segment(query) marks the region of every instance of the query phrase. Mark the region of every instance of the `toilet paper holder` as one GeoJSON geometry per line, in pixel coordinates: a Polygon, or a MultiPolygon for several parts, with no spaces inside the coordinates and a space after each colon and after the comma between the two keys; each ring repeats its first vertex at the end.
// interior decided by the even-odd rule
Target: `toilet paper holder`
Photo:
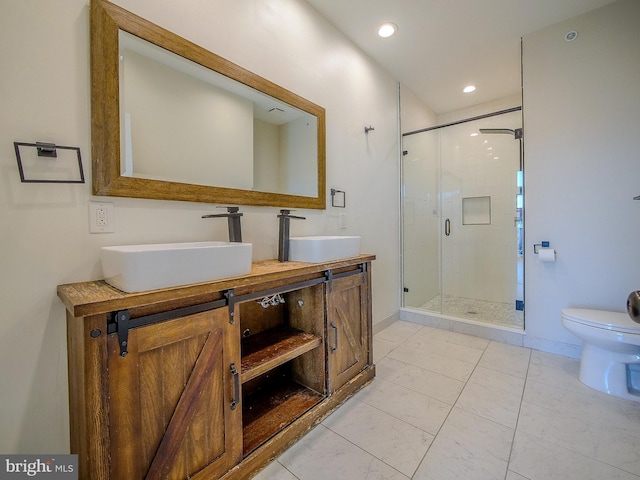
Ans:
{"type": "Polygon", "coordinates": [[[550,242],[548,241],[542,241],[541,243],[535,244],[533,246],[533,250],[536,255],[539,253],[539,248],[549,248],[550,246],[550,242]]]}

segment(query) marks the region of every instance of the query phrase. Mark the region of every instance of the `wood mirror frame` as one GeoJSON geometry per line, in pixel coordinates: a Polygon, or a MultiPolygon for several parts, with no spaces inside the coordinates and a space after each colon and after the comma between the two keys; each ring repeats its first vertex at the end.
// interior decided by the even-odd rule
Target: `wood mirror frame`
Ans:
{"type": "Polygon", "coordinates": [[[322,209],[326,208],[326,182],[325,109],[207,50],[105,0],[92,0],[90,10],[91,102],[92,168],[93,195],[216,203],[322,209]],[[119,30],[122,30],[293,106],[317,117],[317,169],[318,188],[316,197],[182,183],[122,176],[121,171],[119,71],[119,30]]]}

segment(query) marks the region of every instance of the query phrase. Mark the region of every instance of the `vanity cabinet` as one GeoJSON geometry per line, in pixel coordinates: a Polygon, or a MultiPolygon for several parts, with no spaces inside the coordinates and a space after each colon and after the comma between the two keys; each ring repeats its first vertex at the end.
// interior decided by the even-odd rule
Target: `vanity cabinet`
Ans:
{"type": "Polygon", "coordinates": [[[254,263],[251,274],[213,282],[131,294],[124,293],[101,281],[58,286],[58,294],[67,308],[71,451],[79,455],[80,479],[248,479],[373,378],[371,322],[371,254],[348,259],[320,264],[268,261],[254,263]]]}

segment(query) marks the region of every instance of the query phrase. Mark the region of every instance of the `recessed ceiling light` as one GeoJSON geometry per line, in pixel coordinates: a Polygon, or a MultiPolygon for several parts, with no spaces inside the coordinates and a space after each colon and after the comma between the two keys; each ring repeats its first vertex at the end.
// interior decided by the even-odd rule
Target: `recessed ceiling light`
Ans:
{"type": "Polygon", "coordinates": [[[398,28],[396,24],[390,23],[384,23],[379,27],[378,31],[378,35],[381,37],[386,38],[391,36],[396,32],[398,28]]]}
{"type": "Polygon", "coordinates": [[[565,37],[565,41],[569,42],[575,40],[578,36],[578,32],[576,31],[570,31],[566,33],[565,37]]]}
{"type": "Polygon", "coordinates": [[[473,133],[471,133],[470,136],[473,137],[480,135],[476,132],[473,133]]]}
{"type": "Polygon", "coordinates": [[[468,85],[470,86],[466,86],[463,90],[464,93],[470,93],[476,90],[476,87],[472,85],[468,85]]]}

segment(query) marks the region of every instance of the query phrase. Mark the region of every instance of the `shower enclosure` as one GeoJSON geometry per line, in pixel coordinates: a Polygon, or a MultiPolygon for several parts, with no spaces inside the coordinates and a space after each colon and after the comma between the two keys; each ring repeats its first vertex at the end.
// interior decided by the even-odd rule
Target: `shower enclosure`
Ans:
{"type": "Polygon", "coordinates": [[[433,315],[493,324],[516,329],[524,329],[523,214],[523,161],[521,108],[510,109],[454,123],[403,134],[402,188],[403,226],[403,307],[427,311],[433,315]]]}

